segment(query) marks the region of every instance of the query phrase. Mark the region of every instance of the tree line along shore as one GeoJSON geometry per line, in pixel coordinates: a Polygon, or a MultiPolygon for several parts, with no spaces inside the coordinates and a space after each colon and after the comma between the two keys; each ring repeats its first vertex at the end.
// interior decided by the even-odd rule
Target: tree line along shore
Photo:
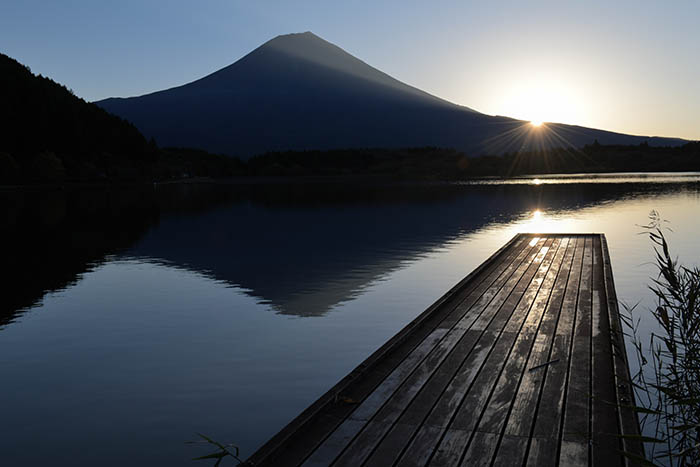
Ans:
{"type": "Polygon", "coordinates": [[[44,76],[34,75],[28,67],[0,53],[0,96],[6,110],[0,114],[0,128],[4,129],[0,142],[0,184],[9,185],[114,181],[165,181],[198,177],[221,178],[235,177],[374,176],[395,179],[438,180],[458,180],[491,176],[509,177],[528,174],[687,171],[700,171],[700,142],[691,142],[675,147],[652,147],[645,143],[632,146],[590,144],[580,148],[564,148],[473,157],[455,149],[434,147],[404,148],[365,148],[272,152],[246,159],[189,148],[160,148],[153,139],[147,140],[134,125],[76,96],[70,89],[44,76]]]}

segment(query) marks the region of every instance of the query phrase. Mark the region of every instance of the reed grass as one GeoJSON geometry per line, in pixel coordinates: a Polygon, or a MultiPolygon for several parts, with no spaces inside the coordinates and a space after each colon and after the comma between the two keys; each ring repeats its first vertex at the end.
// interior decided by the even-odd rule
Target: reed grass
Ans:
{"type": "Polygon", "coordinates": [[[656,307],[650,311],[657,325],[656,330],[651,332],[645,345],[639,331],[641,319],[636,307],[623,307],[626,311],[623,316],[638,364],[638,371],[633,377],[636,401],[648,460],[650,465],[687,466],[700,466],[700,268],[682,266],[672,255],[664,231],[664,221],[656,210],[651,212],[649,223],[643,227],[653,245],[658,273],[649,286],[656,299],[656,307]]]}
{"type": "Polygon", "coordinates": [[[214,467],[219,467],[224,459],[230,458],[233,461],[240,466],[245,465],[243,461],[239,458],[239,447],[233,444],[224,444],[214,440],[207,436],[200,433],[196,434],[202,439],[195,441],[188,441],[187,444],[199,444],[212,445],[218,449],[210,454],[208,454],[191,459],[194,460],[210,460],[214,461],[214,467]]]}

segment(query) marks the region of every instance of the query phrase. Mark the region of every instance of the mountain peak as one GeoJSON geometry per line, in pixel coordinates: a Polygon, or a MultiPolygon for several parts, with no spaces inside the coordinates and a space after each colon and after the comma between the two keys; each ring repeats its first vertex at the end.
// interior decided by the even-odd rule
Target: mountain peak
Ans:
{"type": "Polygon", "coordinates": [[[289,38],[302,37],[319,39],[325,42],[327,42],[312,32],[310,31],[306,31],[304,32],[297,32],[293,33],[281,34],[270,40],[281,40],[289,38]]]}
{"type": "MultiPolygon", "coordinates": [[[[406,147],[433,146],[450,147],[475,153],[497,153],[519,148],[528,143],[525,123],[501,117],[490,117],[446,101],[397,80],[311,32],[278,35],[234,63],[194,82],[170,89],[135,98],[106,100],[99,103],[102,107],[132,122],[147,136],[166,146],[195,147],[214,152],[247,156],[261,152],[294,149],[321,149],[361,147],[406,147]]],[[[638,141],[598,131],[569,131],[558,125],[556,142],[565,137],[572,146],[579,146],[597,139],[602,142],[638,141]]]]}
{"type": "Polygon", "coordinates": [[[254,55],[260,51],[274,50],[275,52],[288,54],[288,55],[318,63],[322,63],[329,66],[335,66],[339,61],[346,61],[350,59],[355,62],[354,65],[362,64],[366,66],[363,62],[346,52],[342,49],[309,31],[304,32],[280,35],[268,41],[253,51],[250,55],[254,55]]]}
{"type": "Polygon", "coordinates": [[[319,46],[323,45],[336,47],[329,42],[310,31],[306,31],[304,32],[291,33],[279,35],[269,40],[263,44],[256,50],[272,47],[283,47],[287,46],[292,47],[308,46],[312,44],[319,46]]]}
{"type": "Polygon", "coordinates": [[[367,99],[369,93],[376,98],[380,95],[431,103],[438,106],[457,107],[452,104],[399,81],[357,58],[344,50],[309,31],[276,36],[234,63],[198,80],[180,87],[184,89],[210,90],[215,89],[255,95],[261,92],[274,99],[285,98],[291,92],[313,89],[317,95],[324,90],[328,98],[353,94],[367,99]]]}

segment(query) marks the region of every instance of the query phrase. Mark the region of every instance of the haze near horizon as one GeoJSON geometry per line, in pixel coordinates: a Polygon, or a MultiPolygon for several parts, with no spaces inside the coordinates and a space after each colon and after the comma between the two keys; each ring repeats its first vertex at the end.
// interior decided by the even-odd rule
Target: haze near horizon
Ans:
{"type": "Polygon", "coordinates": [[[700,139],[700,65],[696,59],[700,33],[693,23],[700,14],[700,4],[679,1],[670,8],[651,2],[623,2],[611,5],[599,1],[576,6],[549,2],[507,3],[491,6],[455,2],[437,9],[428,5],[392,2],[337,4],[305,0],[287,8],[267,3],[209,2],[196,7],[179,0],[168,4],[167,10],[157,3],[127,2],[114,9],[81,0],[67,5],[35,1],[0,6],[0,38],[4,51],[43,74],[70,86],[80,96],[90,101],[113,96],[136,96],[190,82],[236,61],[258,45],[279,34],[310,30],[403,82],[447,100],[490,115],[502,115],[525,120],[559,122],[625,133],[700,139]]]}

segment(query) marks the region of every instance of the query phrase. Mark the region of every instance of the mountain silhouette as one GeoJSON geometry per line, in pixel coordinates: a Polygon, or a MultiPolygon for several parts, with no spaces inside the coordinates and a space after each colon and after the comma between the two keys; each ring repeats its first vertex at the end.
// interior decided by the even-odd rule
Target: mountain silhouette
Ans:
{"type": "Polygon", "coordinates": [[[33,74],[29,68],[11,57],[0,53],[0,100],[3,104],[3,109],[0,113],[0,126],[2,133],[0,140],[0,183],[43,182],[56,182],[65,179],[103,179],[109,176],[135,176],[147,173],[155,150],[133,125],[74,95],[71,90],[47,77],[33,74]]]}
{"type": "Polygon", "coordinates": [[[602,144],[634,144],[675,145],[684,142],[678,139],[633,136],[562,124],[547,124],[537,129],[523,121],[505,117],[485,115],[466,107],[457,105],[405,84],[374,68],[310,32],[277,36],[233,64],[189,84],[137,97],[105,99],[96,103],[103,108],[130,121],[148,137],[154,137],[160,146],[194,147],[213,152],[245,157],[271,151],[371,147],[414,147],[431,146],[455,148],[471,155],[491,154],[551,147],[578,147],[597,141],[602,144]]]}

